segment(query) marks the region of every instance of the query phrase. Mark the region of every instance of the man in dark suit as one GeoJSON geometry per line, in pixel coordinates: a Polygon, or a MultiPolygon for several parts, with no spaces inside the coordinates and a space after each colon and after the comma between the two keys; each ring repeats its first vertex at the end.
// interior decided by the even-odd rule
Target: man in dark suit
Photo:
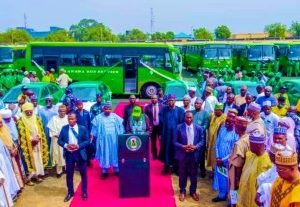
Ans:
{"type": "Polygon", "coordinates": [[[75,164],[78,168],[81,176],[82,186],[82,199],[87,201],[87,173],[86,168],[87,162],[86,164],[87,158],[86,148],[89,143],[88,131],[85,127],[77,124],[77,120],[75,112],[71,112],[68,116],[68,120],[69,124],[64,126],[61,130],[58,141],[59,145],[64,148],[64,155],[66,162],[66,178],[68,190],[68,193],[64,200],[67,203],[74,195],[73,179],[75,164]]]}
{"type": "Polygon", "coordinates": [[[238,116],[242,116],[241,112],[240,107],[235,104],[234,103],[234,99],[235,97],[233,93],[231,93],[227,95],[227,98],[225,103],[224,104],[223,113],[226,114],[227,114],[230,109],[236,109],[238,112],[238,116]]]}
{"type": "Polygon", "coordinates": [[[159,112],[162,110],[163,106],[162,104],[158,103],[158,99],[157,95],[152,95],[151,98],[151,104],[147,105],[145,108],[145,113],[148,117],[150,122],[150,126],[151,136],[150,134],[151,140],[151,150],[153,158],[155,161],[158,157],[157,148],[157,139],[160,133],[159,120],[159,112]]]}
{"type": "Polygon", "coordinates": [[[123,121],[123,125],[126,130],[128,119],[129,121],[129,118],[132,113],[133,108],[135,105],[136,100],[136,96],[134,95],[130,95],[129,100],[129,104],[125,106],[124,110],[123,121]]]}
{"type": "Polygon", "coordinates": [[[193,115],[191,111],[187,111],[184,118],[186,123],[179,124],[177,127],[177,131],[176,136],[174,140],[175,150],[175,157],[179,162],[179,185],[180,191],[179,200],[184,201],[186,193],[187,178],[190,177],[191,184],[190,187],[190,195],[195,201],[199,201],[199,197],[196,192],[197,186],[197,171],[200,159],[201,151],[204,150],[204,146],[205,140],[203,130],[198,124],[193,123],[193,115]]]}
{"type": "Polygon", "coordinates": [[[245,99],[246,99],[246,103],[245,103],[241,105],[240,106],[240,111],[242,115],[243,116],[247,116],[247,110],[250,103],[254,101],[253,96],[249,93],[247,93],[245,99]]]}

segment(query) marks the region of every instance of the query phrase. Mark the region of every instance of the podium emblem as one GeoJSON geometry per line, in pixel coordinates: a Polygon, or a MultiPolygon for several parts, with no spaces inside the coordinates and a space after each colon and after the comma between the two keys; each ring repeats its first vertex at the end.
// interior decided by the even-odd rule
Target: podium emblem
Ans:
{"type": "Polygon", "coordinates": [[[136,151],[140,149],[142,144],[141,139],[139,137],[135,136],[131,136],[127,138],[126,142],[126,146],[128,150],[132,151],[136,151]]]}

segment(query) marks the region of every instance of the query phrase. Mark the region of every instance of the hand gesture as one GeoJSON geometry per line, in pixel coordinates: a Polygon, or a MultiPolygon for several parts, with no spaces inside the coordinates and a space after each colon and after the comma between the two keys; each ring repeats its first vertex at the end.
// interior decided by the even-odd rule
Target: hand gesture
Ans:
{"type": "Polygon", "coordinates": [[[223,165],[223,163],[221,159],[217,158],[216,157],[216,162],[217,166],[222,167],[223,165]]]}

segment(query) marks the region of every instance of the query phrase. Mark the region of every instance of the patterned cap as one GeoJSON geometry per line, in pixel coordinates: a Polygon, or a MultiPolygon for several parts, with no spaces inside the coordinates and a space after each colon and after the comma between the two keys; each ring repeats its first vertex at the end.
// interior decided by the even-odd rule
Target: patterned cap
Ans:
{"type": "Polygon", "coordinates": [[[238,113],[237,109],[233,108],[230,108],[228,111],[228,113],[232,113],[236,115],[238,114],[238,113]]]}
{"type": "Polygon", "coordinates": [[[282,151],[286,149],[286,147],[282,145],[277,143],[273,143],[271,146],[269,151],[273,154],[275,155],[278,151],[282,151]]]}
{"type": "Polygon", "coordinates": [[[270,86],[266,86],[265,89],[266,90],[272,91],[272,87],[270,86]]]}
{"type": "Polygon", "coordinates": [[[187,90],[196,92],[196,87],[191,87],[187,90]]]}
{"type": "Polygon", "coordinates": [[[264,144],[265,142],[265,137],[264,135],[260,135],[252,133],[252,134],[249,135],[249,140],[251,143],[264,144]]]}
{"type": "Polygon", "coordinates": [[[167,100],[168,98],[168,100],[171,99],[176,99],[176,96],[173,94],[168,94],[167,100]]]}
{"type": "Polygon", "coordinates": [[[224,103],[216,103],[215,106],[215,110],[223,110],[224,105],[222,104],[224,103]]]}
{"type": "Polygon", "coordinates": [[[206,92],[211,93],[212,93],[213,89],[211,87],[207,86],[205,90],[206,92]]]}
{"type": "Polygon", "coordinates": [[[275,127],[274,130],[274,134],[282,135],[286,135],[287,133],[287,129],[284,127],[275,127]]]}
{"type": "Polygon", "coordinates": [[[245,118],[241,116],[237,116],[235,121],[235,125],[238,126],[247,126],[248,124],[248,120],[245,118]]]}
{"type": "Polygon", "coordinates": [[[112,105],[113,104],[109,101],[104,103],[103,102],[103,107],[111,107],[112,105]]]}
{"type": "Polygon", "coordinates": [[[37,96],[35,95],[33,95],[29,98],[32,100],[37,100],[37,96]]]}
{"type": "Polygon", "coordinates": [[[102,97],[102,93],[97,93],[96,96],[96,98],[102,97]]]}
{"type": "Polygon", "coordinates": [[[256,112],[260,112],[261,110],[261,109],[260,105],[254,102],[251,102],[249,105],[248,109],[256,112]]]}
{"type": "Polygon", "coordinates": [[[289,166],[293,166],[298,165],[297,158],[297,153],[293,151],[286,149],[287,150],[277,152],[275,155],[275,164],[278,165],[289,166]]]}
{"type": "Polygon", "coordinates": [[[81,99],[77,99],[76,101],[76,105],[80,105],[84,103],[83,102],[81,99]]]}

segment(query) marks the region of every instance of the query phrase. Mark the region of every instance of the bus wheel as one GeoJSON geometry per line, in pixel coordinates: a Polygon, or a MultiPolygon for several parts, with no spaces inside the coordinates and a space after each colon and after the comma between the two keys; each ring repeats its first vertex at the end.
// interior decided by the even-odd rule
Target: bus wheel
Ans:
{"type": "Polygon", "coordinates": [[[152,95],[156,95],[159,87],[161,87],[158,84],[154,83],[148,83],[144,85],[142,89],[142,97],[145,98],[151,98],[152,95]]]}

